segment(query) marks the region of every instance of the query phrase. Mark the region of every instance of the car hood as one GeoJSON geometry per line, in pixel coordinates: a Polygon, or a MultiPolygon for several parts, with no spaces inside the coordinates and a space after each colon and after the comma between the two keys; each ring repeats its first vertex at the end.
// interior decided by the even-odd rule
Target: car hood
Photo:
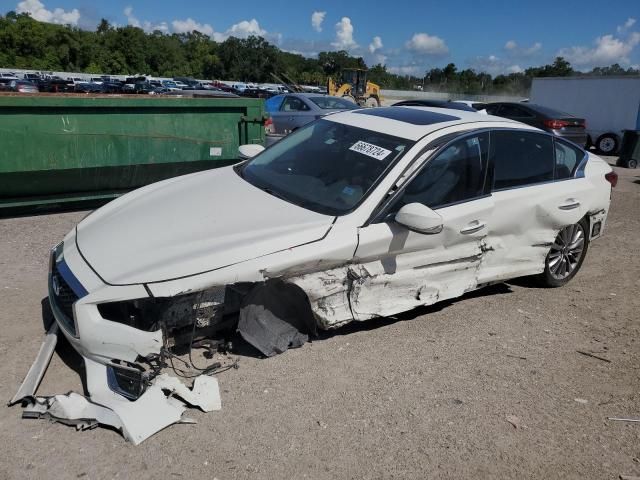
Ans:
{"type": "Polygon", "coordinates": [[[319,214],[284,201],[258,189],[241,178],[231,166],[174,178],[138,189],[111,202],[84,219],[77,227],[76,241],[82,256],[105,282],[115,285],[121,285],[158,282],[192,275],[231,265],[321,239],[331,227],[334,217],[319,214]]]}

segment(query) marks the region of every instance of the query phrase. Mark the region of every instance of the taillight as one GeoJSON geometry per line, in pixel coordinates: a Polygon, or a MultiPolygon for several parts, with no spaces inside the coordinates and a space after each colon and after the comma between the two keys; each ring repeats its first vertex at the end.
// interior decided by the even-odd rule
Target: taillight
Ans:
{"type": "Polygon", "coordinates": [[[617,186],[618,178],[618,174],[614,171],[612,169],[612,171],[606,174],[605,175],[605,179],[611,184],[612,188],[617,186]]]}
{"type": "Polygon", "coordinates": [[[265,134],[274,134],[275,132],[275,127],[273,123],[272,117],[268,117],[264,122],[265,134]]]}
{"type": "Polygon", "coordinates": [[[570,122],[562,120],[551,119],[549,120],[544,120],[543,123],[547,128],[554,129],[560,129],[562,128],[570,125],[570,122]]]}

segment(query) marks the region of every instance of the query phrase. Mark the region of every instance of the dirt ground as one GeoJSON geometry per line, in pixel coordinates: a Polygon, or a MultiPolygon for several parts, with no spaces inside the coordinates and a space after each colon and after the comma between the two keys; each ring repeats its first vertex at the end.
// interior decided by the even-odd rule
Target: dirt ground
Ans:
{"type": "MultiPolygon", "coordinates": [[[[85,478],[332,479],[517,478],[572,479],[617,479],[620,474],[640,476],[640,423],[613,422],[606,417],[640,417],[640,170],[617,169],[621,179],[614,193],[605,237],[592,244],[580,274],[562,289],[536,289],[520,281],[495,286],[454,301],[412,311],[404,315],[344,329],[269,360],[240,355],[240,368],[219,375],[223,410],[207,414],[191,409],[186,414],[198,421],[197,425],[173,425],[134,448],[116,432],[101,428],[84,432],[42,420],[22,420],[20,406],[0,407],[0,428],[5,449],[0,456],[0,479],[85,478]],[[576,350],[594,353],[610,362],[581,355],[576,350]]],[[[12,397],[41,345],[43,329],[41,302],[46,296],[47,253],[87,212],[75,212],[0,220],[0,387],[6,402],[12,397]]],[[[39,393],[52,394],[82,390],[79,374],[67,366],[68,355],[63,344],[53,359],[39,393]]]]}

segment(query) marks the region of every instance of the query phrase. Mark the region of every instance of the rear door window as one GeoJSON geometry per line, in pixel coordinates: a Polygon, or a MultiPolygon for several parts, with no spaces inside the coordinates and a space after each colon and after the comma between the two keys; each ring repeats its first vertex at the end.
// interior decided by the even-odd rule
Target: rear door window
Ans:
{"type": "Polygon", "coordinates": [[[550,181],[554,180],[554,157],[553,142],[551,136],[537,133],[511,130],[500,130],[491,132],[491,141],[490,158],[493,168],[493,190],[498,190],[523,186],[550,181]]]}
{"type": "Polygon", "coordinates": [[[297,97],[287,96],[285,100],[282,105],[281,110],[286,112],[301,111],[306,111],[310,110],[310,109],[303,100],[297,97]]]}
{"type": "Polygon", "coordinates": [[[585,154],[583,150],[557,139],[554,141],[555,165],[555,179],[559,180],[573,177],[585,154]]]}

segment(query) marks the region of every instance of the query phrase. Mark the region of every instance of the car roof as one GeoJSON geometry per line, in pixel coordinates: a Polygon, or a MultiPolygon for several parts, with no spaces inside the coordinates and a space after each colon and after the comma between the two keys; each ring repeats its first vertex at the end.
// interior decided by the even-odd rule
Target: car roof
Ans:
{"type": "Polygon", "coordinates": [[[396,107],[385,107],[371,108],[343,111],[323,117],[328,120],[416,141],[428,134],[445,127],[468,124],[472,128],[482,127],[481,123],[488,124],[492,123],[511,124],[515,127],[522,128],[530,128],[521,123],[500,117],[465,111],[444,108],[428,107],[400,106],[396,107]]]}
{"type": "Polygon", "coordinates": [[[566,112],[561,111],[541,105],[527,102],[526,103],[520,102],[496,102],[488,105],[502,105],[513,106],[521,108],[525,110],[529,110],[539,114],[553,118],[562,117],[575,117],[575,116],[566,112]]]}

